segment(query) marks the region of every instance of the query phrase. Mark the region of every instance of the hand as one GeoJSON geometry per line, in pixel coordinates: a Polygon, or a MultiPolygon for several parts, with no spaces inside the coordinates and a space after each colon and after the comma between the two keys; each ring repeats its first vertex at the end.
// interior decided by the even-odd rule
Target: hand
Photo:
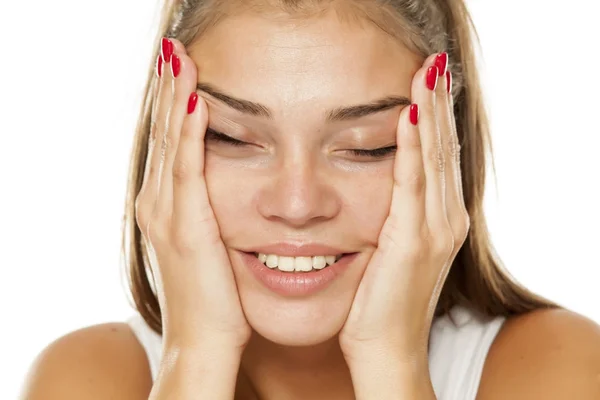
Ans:
{"type": "Polygon", "coordinates": [[[136,219],[146,243],[161,310],[165,343],[180,346],[212,345],[216,343],[234,346],[241,350],[247,344],[251,331],[243,313],[228,255],[220,236],[219,228],[209,201],[204,173],[204,139],[208,117],[207,105],[195,92],[197,81],[196,66],[179,41],[172,39],[168,42],[163,39],[162,59],[160,54],[156,65],[162,72],[154,93],[155,99],[152,120],[151,134],[143,184],[136,200],[136,219]],[[192,94],[197,101],[194,112],[188,115],[188,102],[192,94]]]}
{"type": "Polygon", "coordinates": [[[394,166],[394,181],[390,211],[379,236],[377,248],[371,258],[358,289],[346,323],[340,333],[340,344],[348,362],[361,362],[375,354],[410,363],[417,361],[427,364],[427,351],[430,328],[439,296],[453,260],[466,238],[470,223],[463,200],[460,167],[459,149],[453,112],[452,97],[447,91],[446,64],[443,57],[432,55],[425,61],[423,66],[416,74],[412,83],[412,97],[419,108],[418,122],[415,126],[410,122],[411,106],[401,110],[397,132],[398,148],[394,166]],[[427,87],[428,78],[432,84],[437,79],[437,86],[434,91],[427,87]]]}

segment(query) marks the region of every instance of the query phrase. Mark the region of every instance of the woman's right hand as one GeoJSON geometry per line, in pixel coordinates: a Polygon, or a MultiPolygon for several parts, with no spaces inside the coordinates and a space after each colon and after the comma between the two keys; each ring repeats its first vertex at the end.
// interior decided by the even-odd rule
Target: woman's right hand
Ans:
{"type": "Polygon", "coordinates": [[[136,220],[145,240],[162,315],[163,337],[167,346],[233,346],[242,351],[249,339],[251,330],[243,313],[229,257],[220,236],[219,228],[209,201],[204,173],[204,138],[208,120],[207,106],[201,96],[197,96],[197,104],[193,113],[187,114],[190,95],[194,96],[197,83],[197,68],[180,41],[170,39],[170,43],[162,40],[162,55],[164,62],[157,61],[157,70],[162,66],[162,73],[155,91],[148,155],[142,187],[136,199],[136,220]],[[169,47],[174,51],[171,57],[169,47]]]}

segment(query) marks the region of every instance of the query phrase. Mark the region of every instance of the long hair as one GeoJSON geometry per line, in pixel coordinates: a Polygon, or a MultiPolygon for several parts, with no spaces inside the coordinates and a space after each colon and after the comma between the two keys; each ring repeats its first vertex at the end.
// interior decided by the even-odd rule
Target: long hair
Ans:
{"type": "MultiPolygon", "coordinates": [[[[369,2],[346,0],[360,19],[374,24],[425,58],[430,54],[445,51],[449,54],[449,68],[453,77],[454,112],[461,151],[461,165],[464,201],[470,218],[470,231],[451,268],[436,308],[436,316],[444,315],[455,305],[466,306],[485,315],[510,317],[537,309],[559,307],[555,304],[531,292],[516,282],[505,269],[491,242],[483,209],[483,203],[486,173],[486,157],[488,153],[495,171],[489,127],[477,70],[474,48],[479,42],[471,17],[463,0],[374,0],[369,2]]],[[[262,0],[249,1],[201,0],[166,0],[163,7],[153,53],[149,65],[143,99],[133,143],[129,172],[123,230],[122,254],[127,268],[129,285],[135,306],[150,327],[158,333],[162,333],[161,316],[144,240],[135,220],[135,200],[141,188],[147,154],[153,99],[153,88],[158,82],[155,73],[155,55],[159,53],[160,39],[166,37],[176,38],[187,47],[201,34],[229,15],[247,11],[262,12],[266,7],[279,10],[291,16],[308,17],[342,1],[328,0],[262,0]]]]}

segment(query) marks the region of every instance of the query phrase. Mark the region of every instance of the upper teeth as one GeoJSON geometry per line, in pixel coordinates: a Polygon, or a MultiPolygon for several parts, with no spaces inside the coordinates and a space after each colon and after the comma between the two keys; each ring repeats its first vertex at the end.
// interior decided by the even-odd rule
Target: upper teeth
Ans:
{"type": "Polygon", "coordinates": [[[317,256],[295,257],[281,256],[270,254],[258,253],[258,259],[271,269],[277,268],[282,271],[290,272],[295,271],[310,271],[313,269],[319,270],[324,268],[325,266],[334,264],[343,255],[333,256],[317,256]]]}

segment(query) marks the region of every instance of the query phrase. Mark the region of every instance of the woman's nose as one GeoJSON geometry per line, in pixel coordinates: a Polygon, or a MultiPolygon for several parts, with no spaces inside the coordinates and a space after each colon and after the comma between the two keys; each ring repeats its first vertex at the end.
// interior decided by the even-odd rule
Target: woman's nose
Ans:
{"type": "Polygon", "coordinates": [[[258,208],[263,217],[272,220],[276,220],[297,228],[331,219],[339,212],[341,201],[325,171],[319,171],[314,164],[307,162],[284,163],[279,170],[274,174],[272,179],[260,192],[258,200],[258,208]]]}

